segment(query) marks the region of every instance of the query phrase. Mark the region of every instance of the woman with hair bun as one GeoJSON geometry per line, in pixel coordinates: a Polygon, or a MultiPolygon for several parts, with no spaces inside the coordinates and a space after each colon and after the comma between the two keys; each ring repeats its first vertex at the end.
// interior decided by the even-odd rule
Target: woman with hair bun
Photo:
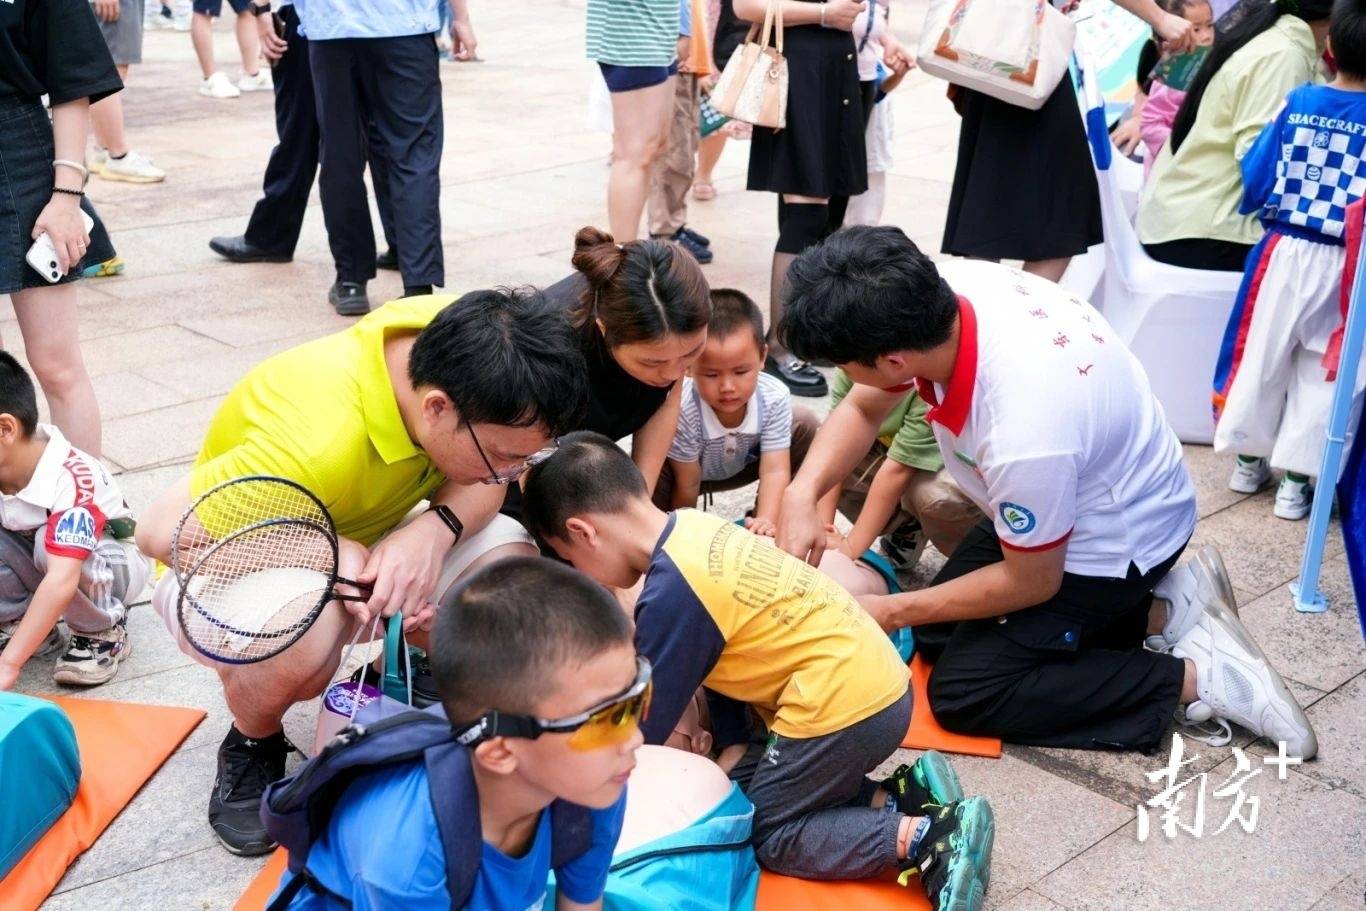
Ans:
{"type": "Polygon", "coordinates": [[[582,429],[598,432],[616,440],[632,436],[632,456],[651,490],[659,476],[677,425],[682,377],[702,352],[710,313],[709,286],[696,260],[671,242],[649,239],[617,244],[611,235],[592,227],[584,227],[575,236],[574,273],[544,290],[548,299],[565,310],[572,324],[579,330],[589,373],[590,400],[582,429]]]}

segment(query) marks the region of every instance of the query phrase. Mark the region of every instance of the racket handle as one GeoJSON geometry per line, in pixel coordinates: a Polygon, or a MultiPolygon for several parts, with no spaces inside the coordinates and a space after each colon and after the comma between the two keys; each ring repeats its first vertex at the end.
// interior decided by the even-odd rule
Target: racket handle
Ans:
{"type": "Polygon", "coordinates": [[[359,583],[355,581],[338,576],[335,581],[334,588],[332,595],[333,600],[352,602],[367,602],[370,598],[373,590],[372,586],[359,583]],[[350,595],[340,594],[335,591],[335,584],[342,584],[350,586],[359,590],[363,593],[359,595],[350,595]]]}

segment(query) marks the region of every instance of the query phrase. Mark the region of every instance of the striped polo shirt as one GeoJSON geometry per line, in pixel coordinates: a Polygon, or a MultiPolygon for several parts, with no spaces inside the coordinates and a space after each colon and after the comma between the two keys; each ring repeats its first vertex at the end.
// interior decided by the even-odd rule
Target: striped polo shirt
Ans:
{"type": "Polygon", "coordinates": [[[623,66],[668,66],[675,60],[680,29],[680,0],[587,0],[587,57],[600,63],[623,66]]]}

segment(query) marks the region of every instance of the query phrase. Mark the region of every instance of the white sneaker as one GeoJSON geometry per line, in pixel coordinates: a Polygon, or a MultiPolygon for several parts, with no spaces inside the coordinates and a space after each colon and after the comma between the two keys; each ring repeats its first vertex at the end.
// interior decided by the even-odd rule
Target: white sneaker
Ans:
{"type": "Polygon", "coordinates": [[[216,71],[203,81],[199,89],[200,94],[209,97],[220,99],[236,98],[240,96],[241,92],[238,87],[234,86],[227,76],[220,71],[216,71]]]}
{"type": "Polygon", "coordinates": [[[273,90],[273,80],[270,68],[262,66],[254,76],[244,74],[237,82],[237,87],[242,92],[267,91],[273,90]]]}
{"type": "Polygon", "coordinates": [[[1173,656],[1191,660],[1195,666],[1197,700],[1185,708],[1186,723],[1207,721],[1213,718],[1236,723],[1273,743],[1285,742],[1287,753],[1308,760],[1318,752],[1316,736],[1305,714],[1238,618],[1216,601],[1208,606],[1200,619],[1170,651],[1173,656]]]}
{"type": "Polygon", "coordinates": [[[150,159],[135,150],[131,150],[121,158],[107,157],[99,174],[105,179],[137,183],[154,183],[163,181],[166,176],[165,171],[153,165],[150,159]]]}
{"type": "Polygon", "coordinates": [[[1202,548],[1190,559],[1170,571],[1155,587],[1153,595],[1168,602],[1168,617],[1161,635],[1148,637],[1147,645],[1150,649],[1161,651],[1178,643],[1200,619],[1207,606],[1217,601],[1237,614],[1236,597],[1219,550],[1211,545],[1202,548]]]}
{"type": "Polygon", "coordinates": [[[92,152],[87,156],[86,163],[86,167],[91,175],[99,175],[102,171],[108,159],[108,155],[107,150],[95,145],[92,152]]]}
{"type": "Polygon", "coordinates": [[[176,22],[174,16],[167,16],[162,14],[159,5],[154,13],[150,9],[144,20],[144,28],[151,30],[176,30],[176,22]]]}
{"type": "Polygon", "coordinates": [[[1241,493],[1252,494],[1257,492],[1270,481],[1272,475],[1269,461],[1265,458],[1258,458],[1251,462],[1245,462],[1240,458],[1236,458],[1232,474],[1228,483],[1229,489],[1241,493]]]}
{"type": "Polygon", "coordinates": [[[1273,510],[1275,516],[1288,520],[1303,520],[1311,511],[1314,494],[1314,487],[1309,481],[1299,482],[1293,480],[1288,476],[1284,476],[1281,481],[1276,494],[1273,510]]]}
{"type": "Polygon", "coordinates": [[[77,686],[94,686],[109,682],[116,675],[118,666],[131,655],[131,643],[127,635],[125,622],[121,621],[110,628],[94,633],[73,633],[65,651],[55,664],[53,672],[54,681],[61,684],[77,686]]]}

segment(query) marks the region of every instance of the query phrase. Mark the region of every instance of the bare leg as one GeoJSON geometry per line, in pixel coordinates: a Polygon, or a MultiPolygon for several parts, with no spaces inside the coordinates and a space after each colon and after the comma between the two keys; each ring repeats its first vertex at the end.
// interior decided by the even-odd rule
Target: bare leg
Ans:
{"type": "Polygon", "coordinates": [[[723,152],[727,138],[725,134],[719,131],[713,133],[700,141],[699,145],[697,169],[695,182],[711,184],[713,180],[713,171],[723,152]]]}
{"type": "MultiPolygon", "coordinates": [[[[216,664],[215,668],[223,684],[225,697],[236,727],[246,737],[258,740],[281,731],[284,714],[294,704],[320,695],[330,683],[340,663],[346,645],[356,633],[356,621],[341,603],[330,602],[306,634],[284,652],[262,662],[245,665],[216,664]]],[[[364,567],[367,553],[363,546],[345,539],[340,542],[338,574],[350,579],[364,567]]]]}
{"type": "MultiPolygon", "coordinates": [[[[121,157],[129,151],[124,128],[124,118],[122,104],[122,92],[116,92],[90,106],[91,123],[96,143],[115,157],[121,157]]],[[[118,65],[116,68],[126,87],[128,79],[128,65],[118,65]]]]}
{"type": "Polygon", "coordinates": [[[671,77],[660,85],[611,95],[613,111],[613,149],[607,196],[610,230],[618,244],[636,240],[648,193],[653,164],[664,149],[672,113],[675,77],[671,77]]]}
{"type": "Polygon", "coordinates": [[[96,456],[101,455],[101,426],[98,402],[78,344],[77,291],[73,283],[15,291],[12,300],[29,362],[48,402],[52,420],[76,447],[96,456]]]}
{"type": "Polygon", "coordinates": [[[192,16],[190,33],[193,47],[200,66],[203,78],[208,79],[215,71],[212,31],[212,19],[208,15],[196,12],[192,16]]]}
{"type": "Polygon", "coordinates": [[[236,37],[239,48],[244,73],[249,76],[255,76],[259,72],[260,62],[259,38],[254,15],[249,11],[237,15],[235,26],[236,37]]]}
{"type": "Polygon", "coordinates": [[[1071,257],[1060,258],[1037,261],[1028,261],[1022,264],[1023,271],[1049,280],[1056,283],[1062,278],[1070,262],[1071,257]]]}

